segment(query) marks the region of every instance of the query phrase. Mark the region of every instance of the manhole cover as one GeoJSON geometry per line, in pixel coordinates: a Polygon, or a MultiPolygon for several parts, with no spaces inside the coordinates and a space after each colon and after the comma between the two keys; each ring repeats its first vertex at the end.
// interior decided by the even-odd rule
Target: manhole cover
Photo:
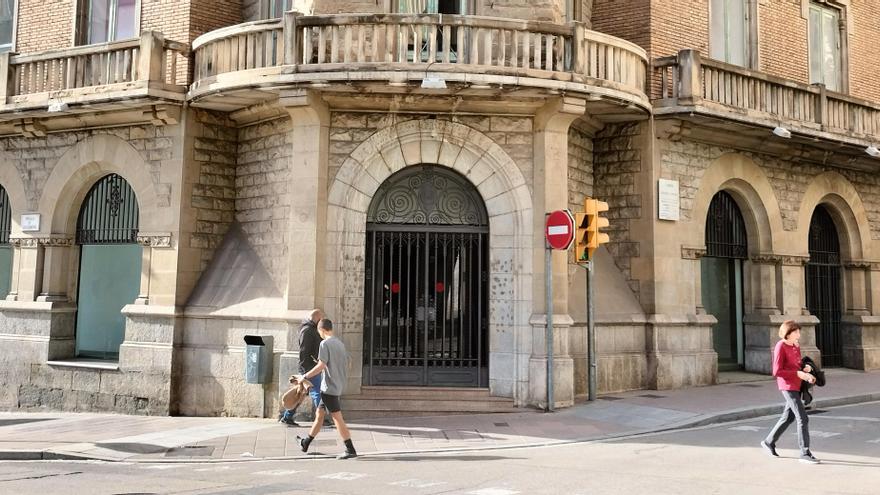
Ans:
{"type": "Polygon", "coordinates": [[[193,457],[210,456],[214,453],[215,446],[184,446],[169,449],[165,454],[165,457],[193,457]]]}

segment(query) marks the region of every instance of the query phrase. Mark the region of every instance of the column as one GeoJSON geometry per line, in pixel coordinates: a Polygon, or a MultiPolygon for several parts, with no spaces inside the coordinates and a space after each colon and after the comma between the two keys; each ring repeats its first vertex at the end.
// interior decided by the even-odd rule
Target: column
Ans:
{"type": "Polygon", "coordinates": [[[569,330],[573,322],[568,310],[568,272],[569,252],[553,251],[551,260],[553,284],[553,295],[552,308],[546,308],[545,277],[545,242],[544,237],[545,213],[568,207],[568,133],[570,125],[578,118],[585,114],[585,101],[581,99],[561,97],[550,101],[536,113],[534,124],[534,192],[533,265],[534,269],[533,288],[533,304],[534,312],[530,320],[532,328],[532,351],[529,363],[529,402],[536,405],[546,404],[547,386],[546,317],[550,313],[554,325],[553,342],[553,385],[554,407],[566,407],[574,404],[574,364],[569,351],[569,330]]]}
{"type": "Polygon", "coordinates": [[[36,300],[40,302],[65,302],[69,301],[67,290],[70,274],[68,267],[68,262],[70,255],[70,248],[73,244],[73,239],[69,237],[59,236],[38,239],[44,251],[41,289],[36,300]]]}
{"type": "Polygon", "coordinates": [[[765,253],[752,257],[749,261],[751,265],[751,272],[748,286],[754,309],[750,312],[744,315],[744,355],[746,371],[770,374],[772,361],[772,349],[778,339],[777,335],[779,326],[785,319],[782,315],[778,305],[779,295],[777,288],[777,273],[781,268],[782,257],[772,254],[765,253]]]}
{"type": "Polygon", "coordinates": [[[863,261],[852,261],[844,264],[844,281],[846,301],[846,310],[843,316],[840,331],[844,367],[865,370],[873,370],[880,369],[880,315],[874,312],[872,306],[876,300],[874,290],[878,280],[877,275],[880,264],[863,261]]]}

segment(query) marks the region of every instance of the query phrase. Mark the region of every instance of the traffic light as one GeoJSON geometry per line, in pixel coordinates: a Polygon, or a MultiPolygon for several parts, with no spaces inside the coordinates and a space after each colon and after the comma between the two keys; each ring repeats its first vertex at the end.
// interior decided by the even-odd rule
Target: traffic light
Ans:
{"type": "Polygon", "coordinates": [[[584,263],[589,261],[588,240],[589,219],[586,213],[575,213],[575,246],[574,255],[576,263],[584,263]]]}
{"type": "Polygon", "coordinates": [[[608,211],[609,207],[607,203],[595,199],[587,198],[584,202],[584,213],[576,213],[575,263],[584,263],[592,259],[593,254],[600,244],[608,243],[610,240],[608,234],[600,232],[600,229],[610,226],[607,218],[600,216],[600,213],[608,211]]]}
{"type": "Polygon", "coordinates": [[[608,234],[600,232],[600,229],[605,228],[609,226],[609,221],[607,218],[600,216],[600,213],[608,211],[609,207],[607,202],[601,201],[594,199],[589,199],[585,201],[586,215],[589,221],[587,232],[588,236],[587,245],[588,258],[591,259],[594,251],[598,248],[600,244],[608,243],[610,239],[608,234]]]}

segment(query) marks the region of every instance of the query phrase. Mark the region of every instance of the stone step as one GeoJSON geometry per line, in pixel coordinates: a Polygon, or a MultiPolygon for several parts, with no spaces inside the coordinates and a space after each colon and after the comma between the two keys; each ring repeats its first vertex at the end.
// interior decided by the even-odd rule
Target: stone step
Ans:
{"type": "Polygon", "coordinates": [[[342,398],[345,416],[354,419],[389,417],[426,416],[461,414],[510,413],[519,411],[514,405],[513,399],[490,396],[488,389],[472,389],[433,387],[362,387],[361,394],[342,398]]]}

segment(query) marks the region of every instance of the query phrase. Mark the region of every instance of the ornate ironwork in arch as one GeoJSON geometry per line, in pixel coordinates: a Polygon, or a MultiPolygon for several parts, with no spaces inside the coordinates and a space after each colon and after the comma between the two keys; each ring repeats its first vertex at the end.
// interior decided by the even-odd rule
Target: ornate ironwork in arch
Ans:
{"type": "Polygon", "coordinates": [[[76,240],[78,244],[123,244],[136,243],[137,239],[139,216],[139,210],[135,193],[127,181],[117,174],[111,174],[104,177],[93,186],[84,200],[78,219],[76,240]]]}
{"type": "Polygon", "coordinates": [[[8,244],[11,231],[11,207],[6,190],[0,185],[0,245],[4,244],[8,244]]]}
{"type": "Polygon", "coordinates": [[[809,247],[810,259],[810,264],[836,265],[840,265],[840,247],[837,229],[831,216],[827,209],[823,206],[819,205],[814,212],[811,219],[808,243],[809,247]]]}
{"type": "Polygon", "coordinates": [[[733,197],[725,191],[720,191],[713,198],[710,204],[706,224],[706,234],[707,256],[727,258],[746,259],[748,255],[747,235],[744,221],[740,210],[733,197]]]}
{"type": "Polygon", "coordinates": [[[367,222],[373,224],[449,225],[480,227],[488,227],[488,215],[479,192],[467,179],[456,172],[444,167],[433,165],[418,165],[405,168],[389,177],[378,189],[368,211],[367,222]]]}

